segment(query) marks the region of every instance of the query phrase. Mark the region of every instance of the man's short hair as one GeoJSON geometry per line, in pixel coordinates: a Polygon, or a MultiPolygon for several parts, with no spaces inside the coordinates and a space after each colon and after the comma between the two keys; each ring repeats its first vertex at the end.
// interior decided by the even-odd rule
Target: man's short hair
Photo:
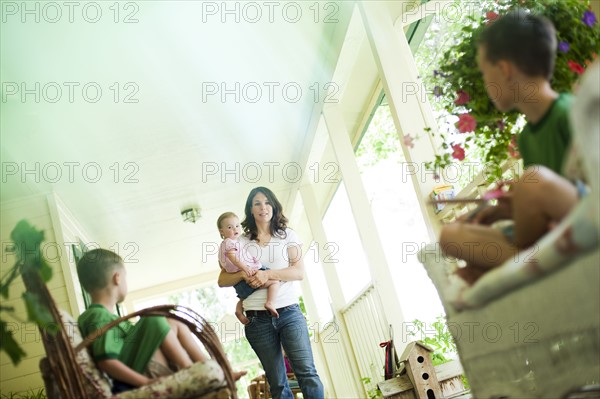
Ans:
{"type": "Polygon", "coordinates": [[[555,29],[551,21],[544,17],[538,15],[534,15],[522,9],[510,12],[494,21],[481,32],[478,38],[478,44],[484,46],[487,60],[493,64],[501,60],[507,60],[513,62],[522,72],[531,77],[542,76],[548,80],[552,78],[555,63],[557,42],[555,29]]]}

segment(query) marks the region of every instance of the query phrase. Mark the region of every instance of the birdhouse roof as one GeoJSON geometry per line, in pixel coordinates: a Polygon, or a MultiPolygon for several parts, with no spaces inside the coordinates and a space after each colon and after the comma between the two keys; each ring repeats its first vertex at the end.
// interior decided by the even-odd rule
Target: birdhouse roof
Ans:
{"type": "Polygon", "coordinates": [[[407,345],[402,354],[399,361],[403,362],[407,361],[410,355],[413,350],[417,350],[419,346],[420,347],[428,351],[429,352],[433,352],[433,350],[429,347],[420,341],[412,341],[407,345]]]}

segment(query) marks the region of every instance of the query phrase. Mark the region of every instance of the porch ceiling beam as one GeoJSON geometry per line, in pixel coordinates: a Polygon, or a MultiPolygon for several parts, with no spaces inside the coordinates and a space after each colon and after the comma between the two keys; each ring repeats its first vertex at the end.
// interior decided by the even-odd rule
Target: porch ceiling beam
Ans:
{"type": "Polygon", "coordinates": [[[134,310],[133,304],[138,301],[150,300],[154,298],[161,297],[174,293],[186,290],[189,290],[213,284],[217,280],[220,270],[216,269],[182,279],[168,282],[150,287],[129,292],[126,299],[125,304],[126,308],[130,312],[134,310]]]}

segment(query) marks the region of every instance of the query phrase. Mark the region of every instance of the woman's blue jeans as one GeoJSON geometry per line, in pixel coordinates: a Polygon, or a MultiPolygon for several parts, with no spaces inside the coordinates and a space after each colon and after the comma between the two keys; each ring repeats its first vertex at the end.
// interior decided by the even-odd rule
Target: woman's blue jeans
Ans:
{"type": "Polygon", "coordinates": [[[274,399],[294,399],[289,387],[282,350],[282,345],[291,364],[305,399],[324,399],[324,393],[323,386],[315,367],[309,338],[307,324],[298,304],[294,304],[278,310],[280,318],[271,317],[267,312],[261,312],[257,315],[249,317],[250,323],[245,326],[246,337],[262,364],[269,384],[271,394],[274,399]]]}

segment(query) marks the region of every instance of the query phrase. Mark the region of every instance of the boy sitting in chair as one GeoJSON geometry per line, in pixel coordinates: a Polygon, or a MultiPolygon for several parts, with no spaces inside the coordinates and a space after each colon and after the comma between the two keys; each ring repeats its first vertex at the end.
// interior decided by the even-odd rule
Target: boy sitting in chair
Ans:
{"type": "Polygon", "coordinates": [[[466,261],[467,266],[456,271],[467,283],[472,284],[490,269],[497,267],[533,245],[555,224],[561,221],[577,203],[586,188],[574,184],[560,175],[571,140],[569,117],[572,96],[566,93],[560,94],[553,90],[550,83],[554,67],[557,43],[555,28],[550,21],[522,10],[512,11],[495,21],[479,35],[478,62],[488,94],[498,110],[506,112],[515,108],[526,116],[527,123],[517,142],[526,169],[520,179],[510,183],[511,191],[498,200],[498,205],[480,208],[453,223],[443,226],[440,236],[440,245],[444,254],[466,261]],[[507,229],[499,230],[491,226],[499,220],[514,220],[514,225],[507,229]]]}
{"type": "MultiPolygon", "coordinates": [[[[154,378],[174,373],[169,365],[178,369],[189,367],[195,362],[204,362],[207,358],[194,340],[189,328],[178,321],[157,316],[141,318],[135,325],[127,320],[112,328],[105,334],[97,337],[91,346],[92,357],[100,370],[104,371],[114,380],[113,394],[152,383],[154,378]]],[[[78,263],[77,270],[80,282],[91,295],[92,305],[78,317],[79,326],[84,337],[93,336],[94,332],[119,317],[114,313],[116,305],[124,300],[128,292],[125,267],[123,261],[119,255],[104,249],[95,249],[86,253],[78,263]]]]}

